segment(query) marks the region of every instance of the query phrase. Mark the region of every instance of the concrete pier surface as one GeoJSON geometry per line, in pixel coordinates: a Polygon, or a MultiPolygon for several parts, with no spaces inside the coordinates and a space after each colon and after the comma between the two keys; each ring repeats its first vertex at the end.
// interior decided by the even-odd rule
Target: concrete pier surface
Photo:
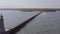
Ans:
{"type": "Polygon", "coordinates": [[[17,34],[60,34],[60,11],[55,11],[57,12],[44,12],[38,16],[28,24],[27,23],[27,27],[26,25],[23,29],[20,29],[22,30],[16,33],[17,34]]]}

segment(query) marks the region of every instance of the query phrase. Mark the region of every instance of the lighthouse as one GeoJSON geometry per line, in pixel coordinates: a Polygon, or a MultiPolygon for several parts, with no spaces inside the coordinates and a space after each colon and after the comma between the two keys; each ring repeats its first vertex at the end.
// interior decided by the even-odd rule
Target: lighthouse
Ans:
{"type": "Polygon", "coordinates": [[[1,13],[0,18],[0,34],[5,34],[4,22],[3,15],[1,13]]]}

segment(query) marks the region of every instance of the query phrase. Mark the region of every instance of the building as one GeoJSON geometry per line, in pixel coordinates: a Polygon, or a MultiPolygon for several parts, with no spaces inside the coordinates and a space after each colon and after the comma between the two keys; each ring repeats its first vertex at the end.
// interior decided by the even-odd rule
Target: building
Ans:
{"type": "Polygon", "coordinates": [[[1,14],[0,16],[0,34],[5,34],[4,22],[3,16],[1,14]]]}

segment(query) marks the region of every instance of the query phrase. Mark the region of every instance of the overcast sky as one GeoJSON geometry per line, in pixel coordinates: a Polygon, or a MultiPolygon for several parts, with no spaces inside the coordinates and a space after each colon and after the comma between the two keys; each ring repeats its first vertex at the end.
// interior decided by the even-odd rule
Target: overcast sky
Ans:
{"type": "Polygon", "coordinates": [[[60,8],[60,0],[0,0],[0,8],[60,8]]]}

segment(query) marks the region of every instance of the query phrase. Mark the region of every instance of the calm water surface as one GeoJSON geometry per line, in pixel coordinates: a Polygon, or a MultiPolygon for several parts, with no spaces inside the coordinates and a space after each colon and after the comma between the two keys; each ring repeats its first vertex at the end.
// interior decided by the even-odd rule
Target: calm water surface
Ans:
{"type": "Polygon", "coordinates": [[[38,16],[28,24],[27,25],[27,26],[17,33],[17,34],[21,33],[19,34],[60,34],[60,11],[56,11],[58,12],[44,12],[38,16]]]}
{"type": "MultiPolygon", "coordinates": [[[[42,13],[33,20],[28,24],[27,25],[27,26],[22,29],[22,30],[17,33],[18,34],[48,34],[49,31],[49,33],[53,34],[57,32],[57,34],[60,34],[59,31],[60,33],[60,11],[56,11],[58,12],[44,12],[42,13]],[[51,33],[51,32],[52,32],[53,33],[51,33]]],[[[22,12],[18,10],[0,10],[0,15],[2,13],[4,17],[4,22],[5,28],[9,28],[7,29],[12,28],[18,25],[19,24],[20,24],[24,21],[33,16],[37,14],[39,12],[22,12]]]]}
{"type": "Polygon", "coordinates": [[[5,28],[11,29],[12,28],[13,28],[19,24],[20,24],[29,18],[37,14],[39,12],[22,12],[19,10],[0,10],[0,14],[2,14],[4,18],[4,22],[5,28]]]}

